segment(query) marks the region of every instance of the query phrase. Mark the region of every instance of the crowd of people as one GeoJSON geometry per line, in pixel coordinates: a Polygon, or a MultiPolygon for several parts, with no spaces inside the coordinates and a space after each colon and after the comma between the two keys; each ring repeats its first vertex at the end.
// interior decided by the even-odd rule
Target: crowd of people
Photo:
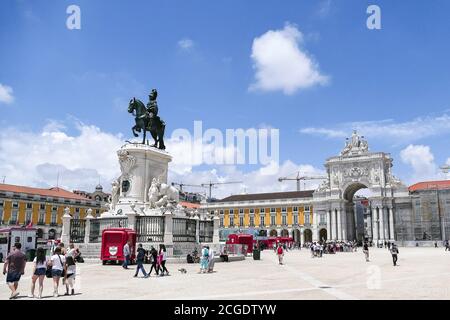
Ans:
{"type": "MultiPolygon", "coordinates": [[[[150,250],[145,250],[142,244],[138,244],[138,247],[136,251],[136,271],[134,277],[138,277],[140,270],[146,279],[147,278],[150,277],[152,272],[155,271],[156,276],[162,276],[169,275],[169,272],[166,266],[167,256],[167,252],[166,248],[164,244],[160,244],[158,251],[152,245],[150,250]],[[151,262],[151,267],[148,273],[146,271],[143,264],[147,261],[151,262]]],[[[131,256],[131,241],[128,241],[123,248],[123,253],[125,258],[122,267],[125,269],[129,269],[128,266],[130,264],[131,256]]]]}
{"type": "MultiPolygon", "coordinates": [[[[36,250],[36,255],[33,261],[32,280],[29,298],[36,298],[41,299],[42,295],[45,277],[53,279],[53,297],[59,297],[59,286],[62,279],[66,289],[65,295],[75,295],[74,285],[76,274],[76,261],[80,261],[81,255],[79,250],[75,248],[71,243],[68,250],[65,249],[63,243],[59,243],[58,245],[50,249],[51,254],[48,257],[44,248],[40,247],[36,250]],[[36,281],[39,286],[37,297],[35,293],[36,281]]],[[[6,281],[11,293],[10,299],[16,299],[19,295],[18,287],[21,276],[25,274],[25,268],[27,260],[26,256],[21,250],[21,244],[16,242],[6,260],[3,269],[3,274],[6,275],[6,281]]]]}

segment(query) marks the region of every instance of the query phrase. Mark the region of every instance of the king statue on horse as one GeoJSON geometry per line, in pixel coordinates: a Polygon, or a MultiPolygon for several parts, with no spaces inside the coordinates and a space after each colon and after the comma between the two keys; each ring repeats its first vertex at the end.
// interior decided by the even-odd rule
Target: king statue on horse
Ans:
{"type": "Polygon", "coordinates": [[[132,127],[133,136],[137,137],[141,130],[143,131],[143,145],[146,141],[146,132],[149,131],[154,140],[154,144],[151,146],[163,150],[165,149],[164,140],[163,140],[165,128],[165,123],[158,115],[158,107],[156,99],[157,97],[157,90],[153,88],[149,96],[149,101],[146,107],[140,100],[135,98],[131,99],[128,108],[128,112],[133,114],[135,118],[136,125],[132,127]]]}

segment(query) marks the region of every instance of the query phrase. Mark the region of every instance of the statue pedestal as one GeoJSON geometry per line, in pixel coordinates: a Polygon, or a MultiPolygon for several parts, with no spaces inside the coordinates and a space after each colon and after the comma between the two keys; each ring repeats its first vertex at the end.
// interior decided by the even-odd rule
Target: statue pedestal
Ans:
{"type": "Polygon", "coordinates": [[[144,215],[145,205],[148,201],[148,191],[154,177],[164,183],[167,183],[168,163],[173,159],[167,152],[142,144],[126,144],[117,152],[121,169],[121,175],[119,178],[120,192],[117,204],[111,214],[120,215],[125,215],[131,213],[144,215]]]}

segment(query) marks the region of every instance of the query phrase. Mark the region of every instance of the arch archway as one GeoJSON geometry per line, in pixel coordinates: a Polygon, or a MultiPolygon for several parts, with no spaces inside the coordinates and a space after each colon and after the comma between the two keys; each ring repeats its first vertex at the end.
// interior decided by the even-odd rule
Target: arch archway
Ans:
{"type": "Polygon", "coordinates": [[[327,230],[324,228],[322,228],[319,232],[319,239],[320,241],[324,241],[328,240],[327,230]]]}
{"type": "Polygon", "coordinates": [[[293,235],[294,243],[299,244],[301,244],[301,239],[300,230],[296,229],[293,230],[293,235]]]}
{"type": "Polygon", "coordinates": [[[289,231],[287,229],[283,229],[281,232],[281,237],[289,237],[289,231]]]}
{"type": "Polygon", "coordinates": [[[273,229],[272,229],[269,234],[270,237],[277,237],[278,235],[278,234],[277,230],[273,229]]]}
{"type": "Polygon", "coordinates": [[[54,240],[56,237],[56,230],[54,229],[50,229],[48,232],[48,239],[50,240],[54,240]]]}
{"type": "Polygon", "coordinates": [[[37,238],[42,239],[44,234],[44,233],[43,229],[39,228],[38,230],[37,228],[37,238]]]}
{"type": "Polygon", "coordinates": [[[312,242],[312,231],[309,229],[305,229],[304,232],[304,238],[305,243],[310,242],[312,242]]]}

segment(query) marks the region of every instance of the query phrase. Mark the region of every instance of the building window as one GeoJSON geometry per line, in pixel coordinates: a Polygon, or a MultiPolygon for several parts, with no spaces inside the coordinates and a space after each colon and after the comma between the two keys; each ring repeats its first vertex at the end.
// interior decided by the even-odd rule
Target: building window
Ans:
{"type": "Polygon", "coordinates": [[[38,223],[40,224],[44,224],[45,216],[45,212],[39,212],[39,218],[38,223]]]}
{"type": "Polygon", "coordinates": [[[308,213],[309,214],[305,214],[305,224],[310,224],[310,214],[308,213]]]}
{"type": "Polygon", "coordinates": [[[30,223],[32,220],[32,213],[31,211],[27,211],[26,214],[26,223],[30,223]]]}
{"type": "Polygon", "coordinates": [[[287,216],[286,215],[282,215],[282,223],[283,225],[287,225],[287,216]]]}
{"type": "Polygon", "coordinates": [[[45,210],[45,204],[40,204],[40,210],[45,210]]]}
{"type": "Polygon", "coordinates": [[[298,211],[298,207],[294,206],[296,207],[293,207],[293,212],[297,213],[298,211]]]}
{"type": "Polygon", "coordinates": [[[239,209],[239,214],[244,214],[244,209],[239,209]]]}
{"type": "Polygon", "coordinates": [[[272,226],[276,225],[276,221],[275,216],[272,215],[271,218],[271,224],[272,226]]]}
{"type": "Polygon", "coordinates": [[[0,207],[0,224],[3,224],[3,209],[4,208],[0,207]]]}
{"type": "Polygon", "coordinates": [[[230,215],[234,215],[234,209],[230,209],[229,212],[230,215]]]}
{"type": "Polygon", "coordinates": [[[16,224],[18,216],[18,211],[16,210],[12,210],[12,212],[11,219],[10,219],[12,223],[16,224]]]}
{"type": "Polygon", "coordinates": [[[96,213],[97,216],[100,212],[99,209],[96,209],[95,213],[96,213]]]}
{"type": "Polygon", "coordinates": [[[294,215],[293,217],[294,225],[298,225],[298,215],[294,215]]]}
{"type": "Polygon", "coordinates": [[[222,216],[220,219],[220,227],[223,227],[224,225],[224,219],[222,216]]]}
{"type": "Polygon", "coordinates": [[[224,210],[220,210],[220,215],[223,215],[224,214],[224,210]]]}
{"type": "Polygon", "coordinates": [[[229,217],[229,221],[230,223],[229,224],[230,226],[234,226],[234,217],[232,216],[229,217]]]}
{"type": "Polygon", "coordinates": [[[79,213],[80,212],[80,208],[75,208],[75,213],[79,213]]]}
{"type": "Polygon", "coordinates": [[[265,216],[261,215],[263,216],[260,216],[260,226],[263,227],[265,226],[265,216]]]}
{"type": "Polygon", "coordinates": [[[32,203],[27,203],[26,206],[27,209],[32,209],[32,203]]]}
{"type": "Polygon", "coordinates": [[[282,207],[282,212],[285,213],[287,212],[287,208],[286,207],[282,207]]]}
{"type": "Polygon", "coordinates": [[[255,209],[253,208],[250,209],[250,214],[254,214],[255,209]]]}
{"type": "Polygon", "coordinates": [[[270,213],[275,213],[276,211],[276,209],[274,208],[270,208],[270,213]]]}
{"type": "Polygon", "coordinates": [[[310,210],[310,206],[306,206],[305,205],[304,210],[309,212],[310,210]]]}
{"type": "Polygon", "coordinates": [[[13,203],[12,201],[12,208],[18,208],[18,202],[14,201],[13,203]]]}
{"type": "Polygon", "coordinates": [[[240,217],[239,220],[239,224],[240,226],[244,226],[244,217],[240,217]]]}
{"type": "Polygon", "coordinates": [[[2,200],[0,200],[0,207],[3,207],[4,205],[4,201],[2,200]]]}
{"type": "Polygon", "coordinates": [[[57,219],[57,215],[54,211],[51,215],[51,224],[56,224],[57,219]]]}
{"type": "Polygon", "coordinates": [[[252,216],[250,216],[250,226],[253,227],[254,225],[254,217],[252,216]]]}
{"type": "Polygon", "coordinates": [[[52,211],[57,211],[57,207],[55,206],[53,206],[52,209],[52,211]]]}

